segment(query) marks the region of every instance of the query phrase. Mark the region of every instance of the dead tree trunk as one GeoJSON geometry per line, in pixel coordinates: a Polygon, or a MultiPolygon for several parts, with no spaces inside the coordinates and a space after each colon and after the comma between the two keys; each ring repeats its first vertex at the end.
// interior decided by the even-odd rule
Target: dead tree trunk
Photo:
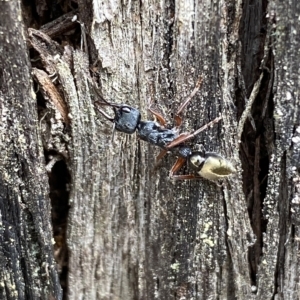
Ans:
{"type": "MultiPolygon", "coordinates": [[[[28,38],[33,67],[32,74],[39,87],[37,98],[39,121],[27,124],[24,115],[36,113],[35,103],[19,106],[13,103],[1,111],[4,116],[8,110],[22,126],[2,126],[6,144],[2,144],[5,158],[1,161],[1,190],[8,185],[17,199],[24,197],[23,189],[13,190],[12,183],[21,185],[14,174],[30,184],[26,189],[31,205],[21,205],[5,194],[1,195],[1,211],[3,223],[16,226],[19,221],[3,214],[12,204],[14,209],[31,216],[23,219],[24,228],[38,231],[36,235],[28,235],[27,241],[35,246],[36,261],[25,255],[24,262],[41,271],[44,265],[51,265],[50,241],[49,211],[35,201],[45,204],[47,191],[45,180],[46,169],[49,176],[55,255],[62,285],[67,299],[297,299],[299,271],[299,158],[300,136],[299,113],[299,27],[300,4],[295,0],[289,2],[271,1],[221,1],[185,1],[115,2],[79,1],[75,8],[63,3],[51,6],[23,4],[23,12],[29,31],[28,38]],[[198,135],[189,143],[195,148],[201,143],[206,151],[221,153],[237,167],[237,173],[219,184],[205,180],[173,181],[167,177],[176,157],[169,153],[157,167],[154,160],[160,150],[132,136],[117,132],[111,141],[112,125],[96,112],[94,103],[97,98],[95,86],[109,102],[126,103],[139,109],[143,119],[151,119],[146,109],[151,101],[171,122],[176,109],[189,94],[200,76],[204,78],[203,85],[185,111],[182,131],[193,131],[221,114],[222,122],[198,135]],[[24,147],[20,144],[22,135],[10,134],[10,128],[22,128],[26,128],[24,147]],[[16,165],[7,165],[9,145],[20,163],[16,165]],[[46,165],[44,169],[38,136],[42,136],[46,165]],[[29,165],[33,173],[25,172],[20,156],[29,165]],[[44,180],[33,180],[40,175],[44,180]]],[[[5,91],[20,91],[18,78],[13,83],[2,75],[1,102],[9,105],[8,99],[19,99],[14,95],[4,99],[5,91]]],[[[50,268],[52,272],[43,290],[59,299],[60,294],[54,269],[50,268]]],[[[14,68],[6,57],[11,56],[15,62],[20,52],[2,50],[3,70],[14,68]]],[[[7,264],[10,251],[5,248],[10,237],[3,234],[1,264],[7,264]]],[[[27,57],[20,66],[22,76],[28,76],[27,57]]],[[[29,243],[15,250],[21,258],[22,248],[29,252],[29,243]]],[[[9,286],[7,277],[2,275],[2,285],[9,286]]],[[[26,299],[38,299],[36,295],[28,293],[26,299]]],[[[191,173],[188,164],[182,172],[191,173]]],[[[4,299],[13,299],[3,292],[4,299]]],[[[11,269],[14,276],[20,271],[11,269]]],[[[25,289],[31,290],[24,281],[25,289]]]]}
{"type": "Polygon", "coordinates": [[[60,299],[62,294],[53,253],[52,230],[50,221],[51,211],[49,197],[48,178],[45,171],[44,156],[38,124],[36,99],[31,80],[30,65],[25,37],[24,25],[22,21],[20,5],[16,2],[0,2],[0,111],[1,117],[0,130],[1,134],[0,183],[0,299],[60,299]]]}

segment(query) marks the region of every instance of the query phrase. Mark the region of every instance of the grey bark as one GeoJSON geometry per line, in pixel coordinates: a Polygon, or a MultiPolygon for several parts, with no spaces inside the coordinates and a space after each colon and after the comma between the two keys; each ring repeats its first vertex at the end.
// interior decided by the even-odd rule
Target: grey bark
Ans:
{"type": "Polygon", "coordinates": [[[24,25],[22,21],[20,5],[16,2],[0,2],[0,110],[1,118],[0,129],[1,133],[0,184],[0,299],[60,299],[62,295],[55,261],[53,255],[52,229],[50,221],[51,213],[49,194],[48,179],[45,169],[44,155],[39,130],[35,94],[33,89],[30,71],[30,65],[25,37],[24,25]]]}
{"type": "MultiPolygon", "coordinates": [[[[36,148],[41,132],[50,180],[50,194],[52,201],[68,201],[70,208],[66,225],[58,226],[62,232],[56,235],[56,249],[62,257],[57,266],[68,265],[67,282],[63,282],[68,299],[299,299],[299,257],[299,152],[300,138],[299,115],[299,43],[298,39],[300,6],[296,0],[290,1],[204,1],[199,2],[178,1],[118,2],[108,1],[96,2],[78,1],[78,23],[71,22],[72,12],[53,24],[44,25],[40,31],[30,29],[29,36],[31,45],[37,52],[42,64],[32,71],[40,87],[40,93],[46,101],[46,109],[39,113],[40,121],[30,128],[36,132],[36,148]],[[139,108],[144,120],[152,117],[146,110],[151,100],[171,122],[176,109],[189,94],[200,76],[204,78],[203,85],[186,110],[182,131],[193,131],[221,114],[222,122],[197,136],[190,145],[203,144],[206,150],[216,152],[231,160],[239,171],[220,184],[204,180],[175,182],[168,178],[168,173],[176,158],[169,153],[156,168],[154,159],[160,151],[131,135],[117,133],[111,142],[112,125],[96,112],[93,102],[97,96],[92,87],[97,82],[103,96],[109,101],[128,104],[139,108]],[[61,31],[54,26],[63,22],[68,30],[74,30],[74,24],[81,24],[81,48],[70,42],[64,48],[53,40],[61,31]],[[64,184],[61,190],[54,187],[55,178],[63,178],[64,184]],[[49,78],[54,72],[57,78],[52,84],[49,78]],[[58,235],[63,241],[58,244],[58,235]]],[[[37,214],[33,214],[36,228],[44,228],[38,221],[37,214]]],[[[48,238],[45,242],[50,243],[50,226],[44,229],[48,238]]],[[[49,210],[45,209],[43,220],[49,220],[49,210]]],[[[57,287],[54,270],[50,281],[57,287]]],[[[182,172],[187,173],[191,171],[188,165],[182,172]]],[[[60,298],[59,290],[52,289],[57,292],[54,297],[60,298]]],[[[40,187],[46,193],[45,181],[40,187]]],[[[54,231],[58,222],[53,218],[54,231]]],[[[31,112],[36,109],[32,101],[31,112]]],[[[38,166],[32,161],[33,170],[38,166]]]]}

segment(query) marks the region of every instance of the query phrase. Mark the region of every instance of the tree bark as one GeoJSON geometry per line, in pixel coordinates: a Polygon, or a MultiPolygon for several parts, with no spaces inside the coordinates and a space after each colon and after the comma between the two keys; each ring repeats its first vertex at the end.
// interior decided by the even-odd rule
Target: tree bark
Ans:
{"type": "MultiPolygon", "coordinates": [[[[65,298],[70,299],[298,299],[299,261],[298,252],[300,168],[299,163],[300,132],[299,117],[299,42],[298,38],[300,6],[296,0],[288,2],[272,1],[150,1],[142,2],[82,1],[73,10],[62,4],[53,7],[23,5],[25,20],[29,28],[30,53],[33,59],[33,76],[38,85],[37,100],[30,98],[28,61],[24,45],[19,50],[10,42],[11,51],[1,47],[1,58],[6,70],[14,70],[12,65],[17,65],[26,80],[2,75],[1,102],[9,106],[4,110],[3,135],[1,166],[1,211],[4,231],[19,237],[20,248],[15,247],[14,261],[21,259],[22,249],[35,249],[35,261],[29,254],[24,257],[25,265],[38,269],[41,275],[46,264],[51,271],[45,282],[33,281],[43,287],[40,298],[47,294],[57,299],[61,298],[50,247],[51,240],[50,213],[47,200],[46,173],[49,177],[55,255],[65,298]],[[219,153],[235,165],[237,173],[218,183],[205,180],[173,181],[167,176],[176,158],[170,153],[156,166],[155,159],[160,150],[132,135],[116,132],[112,141],[112,125],[97,113],[94,103],[97,98],[95,85],[106,100],[136,107],[141,111],[143,121],[153,117],[146,111],[151,101],[171,123],[177,108],[191,92],[200,76],[204,79],[200,90],[192,99],[184,113],[182,132],[193,131],[220,115],[223,121],[198,135],[188,144],[196,149],[201,143],[206,151],[219,153]],[[20,221],[5,213],[11,206],[24,218],[20,221]],[[23,229],[15,226],[20,222],[28,232],[26,241],[20,237],[23,229]],[[21,82],[24,105],[17,105],[21,82]],[[25,188],[14,189],[16,182],[24,182],[25,188]],[[39,123],[36,116],[36,101],[38,106],[39,123]],[[18,59],[23,48],[24,59],[18,59]],[[11,225],[21,231],[12,232],[11,225]],[[41,149],[40,137],[43,142],[44,154],[41,149]],[[18,157],[13,165],[11,157],[18,157]],[[31,115],[30,122],[24,116],[31,115]]],[[[12,237],[2,234],[2,264],[9,267],[10,249],[5,248],[12,237]]],[[[14,24],[11,34],[16,38],[23,32],[12,9],[5,24],[14,24]]],[[[38,299],[25,277],[22,282],[28,299],[38,299]]],[[[24,266],[4,270],[18,276],[27,270],[24,266]]],[[[12,289],[7,288],[2,299],[15,299],[7,293],[12,289]]],[[[1,279],[7,287],[10,282],[4,274],[1,279]]],[[[190,173],[192,168],[188,164],[181,172],[190,173]]]]}
{"type": "Polygon", "coordinates": [[[36,105],[36,99],[31,80],[30,65],[25,37],[24,25],[22,21],[20,3],[16,2],[1,2],[0,7],[0,88],[1,137],[0,180],[0,260],[1,264],[0,279],[0,299],[60,299],[62,294],[53,254],[52,231],[50,220],[50,208],[48,179],[45,170],[44,155],[39,130],[36,105]]]}

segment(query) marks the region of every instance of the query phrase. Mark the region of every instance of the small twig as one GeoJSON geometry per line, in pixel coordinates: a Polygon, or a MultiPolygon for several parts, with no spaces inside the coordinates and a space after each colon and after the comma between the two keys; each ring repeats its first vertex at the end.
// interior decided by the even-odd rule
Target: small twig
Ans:
{"type": "Polygon", "coordinates": [[[259,78],[255,83],[252,90],[248,101],[241,117],[239,121],[237,133],[238,133],[238,141],[242,140],[241,139],[241,136],[243,131],[246,120],[249,115],[253,104],[259,91],[264,73],[262,72],[259,78]]]}

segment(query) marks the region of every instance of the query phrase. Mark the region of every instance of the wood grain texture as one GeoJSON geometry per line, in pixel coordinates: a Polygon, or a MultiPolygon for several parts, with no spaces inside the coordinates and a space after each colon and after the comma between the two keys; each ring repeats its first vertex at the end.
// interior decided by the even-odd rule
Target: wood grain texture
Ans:
{"type": "Polygon", "coordinates": [[[1,265],[0,278],[0,299],[48,299],[52,298],[61,299],[62,293],[53,256],[53,249],[52,230],[50,220],[51,213],[48,180],[45,170],[44,156],[38,124],[36,105],[36,98],[33,90],[27,49],[19,2],[1,2],[0,7],[0,26],[1,30],[0,39],[0,107],[1,121],[0,125],[1,137],[0,147],[1,151],[0,164],[0,258],[1,265]]]}
{"type": "MultiPolygon", "coordinates": [[[[300,171],[299,68],[299,22],[300,7],[297,1],[223,1],[94,1],[80,0],[77,7],[71,12],[68,5],[48,8],[51,13],[65,12],[45,22],[47,9],[26,7],[27,22],[37,29],[29,29],[30,53],[33,65],[38,68],[65,104],[61,110],[69,125],[54,113],[47,91],[37,93],[37,101],[29,87],[30,71],[24,43],[18,49],[15,45],[24,40],[22,30],[16,34],[18,26],[10,28],[11,43],[2,38],[0,56],[5,67],[1,77],[0,111],[4,120],[0,125],[3,133],[1,147],[1,213],[3,228],[0,263],[5,267],[0,275],[3,299],[12,299],[16,289],[20,299],[43,299],[47,297],[77,299],[299,299],[299,209],[300,171]],[[112,141],[112,124],[95,110],[95,85],[106,100],[116,103],[125,103],[140,109],[143,120],[153,119],[147,108],[150,103],[172,124],[174,113],[190,94],[201,76],[204,83],[186,107],[181,132],[193,131],[221,115],[222,120],[190,141],[188,145],[218,153],[233,163],[238,172],[219,184],[205,180],[173,181],[167,177],[176,157],[169,152],[157,166],[155,160],[160,150],[132,135],[116,132],[112,141]],[[46,171],[49,177],[55,254],[64,297],[61,292],[53,262],[51,248],[50,206],[46,203],[48,190],[46,171]],[[27,252],[23,265],[9,265],[8,260],[20,261],[23,251],[27,252]],[[50,37],[45,34],[55,24],[50,37]],[[38,105],[39,122],[36,113],[36,100],[38,105]],[[58,218],[62,210],[65,217],[58,218]]],[[[20,20],[12,9],[9,24],[16,19],[20,20]]],[[[187,165],[181,172],[188,175],[192,169],[187,165]]],[[[113,111],[107,108],[107,113],[113,116],[113,111]]]]}
{"type": "MultiPolygon", "coordinates": [[[[103,259],[107,262],[101,264],[97,291],[100,299],[142,299],[213,298],[217,295],[240,295],[251,298],[251,290],[247,256],[248,246],[254,241],[239,174],[220,187],[209,181],[173,182],[168,179],[168,171],[175,158],[169,155],[158,169],[154,169],[158,150],[131,136],[117,133],[114,143],[107,142],[107,150],[103,154],[107,161],[104,168],[108,172],[103,179],[109,192],[105,198],[105,209],[101,211],[104,221],[100,226],[102,234],[98,237],[101,243],[98,247],[99,260],[103,259]]],[[[235,72],[236,54],[228,62],[226,56],[228,38],[237,44],[241,7],[238,6],[231,36],[225,34],[227,8],[225,4],[205,2],[196,5],[192,2],[167,2],[124,3],[116,2],[93,2],[95,17],[91,25],[91,35],[102,66],[100,77],[102,92],[106,99],[139,107],[145,120],[151,118],[146,109],[150,101],[154,101],[159,109],[171,120],[171,116],[193,89],[200,75],[204,75],[204,84],[187,109],[182,131],[192,131],[221,114],[225,117],[224,123],[206,131],[195,139],[193,143],[203,143],[207,151],[215,151],[229,157],[239,166],[238,143],[235,139],[237,123],[234,110],[230,84],[234,84],[229,76],[235,72]]],[[[81,280],[76,275],[77,281],[71,285],[83,291],[81,280]]],[[[69,296],[74,299],[80,290],[73,290],[69,296]]]]}

